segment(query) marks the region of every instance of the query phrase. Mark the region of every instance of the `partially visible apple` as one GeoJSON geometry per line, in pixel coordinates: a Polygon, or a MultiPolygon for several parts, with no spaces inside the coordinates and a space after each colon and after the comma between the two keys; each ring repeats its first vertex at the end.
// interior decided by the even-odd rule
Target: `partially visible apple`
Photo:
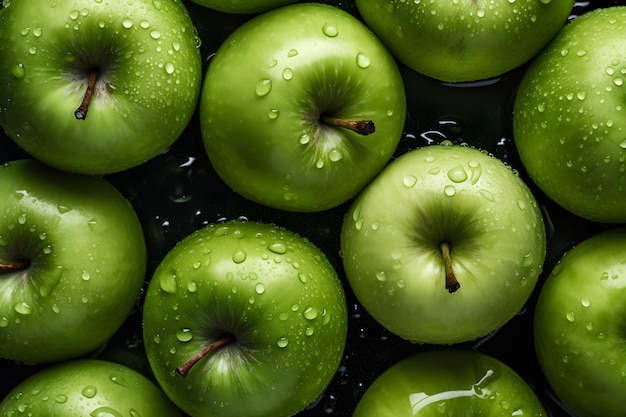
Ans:
{"type": "Polygon", "coordinates": [[[488,334],[504,324],[521,310],[533,290],[542,268],[546,252],[546,237],[541,213],[534,197],[522,179],[509,167],[496,158],[477,149],[444,143],[407,152],[392,162],[366,188],[353,203],[344,220],[341,236],[344,268],[350,285],[363,307],[383,326],[400,337],[421,343],[450,344],[472,340],[488,334]]]}
{"type": "Polygon", "coordinates": [[[60,361],[87,354],[103,345],[121,326],[135,305],[144,282],[146,266],[146,249],[141,225],[131,205],[116,188],[104,179],[58,171],[35,160],[18,160],[0,166],[0,302],[0,357],[28,363],[38,363],[60,361]]]}
{"type": "Polygon", "coordinates": [[[306,3],[282,7],[255,17],[237,29],[222,45],[209,65],[200,101],[200,120],[205,148],[213,166],[226,184],[245,197],[258,203],[283,210],[304,212],[319,211],[338,206],[354,196],[390,159],[403,133],[406,110],[403,82],[395,60],[373,33],[355,17],[336,7],[322,4],[306,3]]]}
{"type": "Polygon", "coordinates": [[[626,7],[608,7],[587,13],[571,22],[533,62],[521,81],[515,101],[514,114],[514,138],[522,161],[532,180],[555,202],[576,215],[595,222],[626,223],[626,141],[624,131],[626,124],[624,101],[626,74],[626,63],[624,59],[626,24],[626,7]]]}
{"type": "Polygon", "coordinates": [[[352,417],[420,417],[443,416],[468,417],[483,416],[504,417],[509,416],[546,417],[547,413],[534,391],[528,384],[515,370],[494,357],[474,351],[452,349],[454,350],[434,350],[416,354],[397,363],[380,375],[367,390],[357,405],[352,417]]]}
{"type": "Polygon", "coordinates": [[[622,417],[626,408],[626,312],[626,227],[617,227],[591,236],[566,253],[548,277],[540,293],[534,316],[534,337],[537,356],[542,369],[550,385],[558,397],[579,416],[592,417],[622,417]]]}
{"type": "Polygon", "coordinates": [[[240,14],[251,14],[264,12],[283,6],[297,2],[297,0],[192,0],[193,2],[205,7],[222,12],[240,14]]]}
{"type": "Polygon", "coordinates": [[[451,82],[475,81],[498,76],[527,62],[541,50],[560,29],[566,21],[574,5],[574,0],[486,0],[464,1],[437,0],[421,1],[356,0],[357,7],[364,20],[384,42],[398,59],[416,71],[436,79],[451,82]]]}
{"type": "Polygon", "coordinates": [[[61,417],[146,417],[150,416],[167,417],[181,417],[181,412],[169,400],[156,384],[140,373],[128,367],[111,362],[92,359],[86,359],[67,362],[50,367],[36,373],[17,385],[0,403],[0,417],[32,416],[61,417]]]}
{"type": "Polygon", "coordinates": [[[187,10],[180,0],[131,1],[121,0],[96,1],[90,0],[56,1],[49,0],[5,1],[0,16],[0,124],[10,138],[35,158],[57,168],[78,173],[99,174],[121,171],[140,164],[162,152],[176,140],[188,123],[195,109],[200,90],[202,71],[197,35],[187,10]]]}
{"type": "Polygon", "coordinates": [[[252,222],[232,221],[207,226],[186,237],[167,254],[153,275],[147,291],[144,307],[144,338],[147,357],[158,382],[169,397],[184,411],[193,417],[219,416],[224,417],[288,417],[301,410],[318,397],[334,377],[342,358],[347,335],[347,307],[342,285],[333,267],[322,252],[308,240],[288,230],[269,224],[252,222]]]}

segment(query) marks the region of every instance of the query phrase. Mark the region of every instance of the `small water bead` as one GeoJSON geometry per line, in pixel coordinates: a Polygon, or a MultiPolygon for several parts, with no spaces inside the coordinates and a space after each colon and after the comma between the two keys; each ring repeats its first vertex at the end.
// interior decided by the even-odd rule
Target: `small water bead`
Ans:
{"type": "Polygon", "coordinates": [[[581,300],[581,304],[585,307],[589,307],[591,303],[590,299],[588,298],[584,298],[581,300]]]}
{"type": "Polygon", "coordinates": [[[132,19],[128,18],[125,18],[122,22],[122,26],[127,29],[128,29],[132,28],[133,24],[133,23],[132,19]]]}
{"type": "Polygon", "coordinates": [[[165,69],[166,73],[171,75],[172,74],[175,72],[175,68],[173,64],[174,63],[169,62],[165,64],[165,69]]]}
{"type": "Polygon", "coordinates": [[[176,335],[177,340],[184,343],[191,341],[194,337],[194,335],[191,329],[187,328],[184,328],[177,330],[176,335]]]}
{"type": "Polygon", "coordinates": [[[408,188],[412,187],[417,183],[417,179],[415,176],[411,175],[406,175],[403,179],[403,185],[408,188]]]}
{"type": "Polygon", "coordinates": [[[485,189],[482,189],[478,191],[481,196],[487,200],[491,202],[495,202],[495,198],[491,192],[485,189]]]}
{"type": "Polygon", "coordinates": [[[35,55],[37,52],[37,47],[35,46],[31,46],[28,50],[31,55],[35,55]]]}
{"type": "Polygon", "coordinates": [[[150,32],[150,36],[155,40],[156,40],[160,39],[161,35],[159,31],[155,30],[154,30],[150,32]]]}
{"type": "Polygon", "coordinates": [[[288,52],[287,57],[291,58],[296,56],[298,55],[298,51],[297,50],[292,48],[288,52]]]}
{"type": "Polygon", "coordinates": [[[318,312],[315,308],[311,307],[309,307],[303,312],[303,316],[308,320],[313,320],[317,318],[318,316],[318,312]]]}
{"type": "Polygon", "coordinates": [[[116,410],[112,408],[108,407],[100,407],[97,409],[92,411],[90,414],[91,417],[123,417],[123,414],[116,410]]]}
{"type": "Polygon", "coordinates": [[[25,315],[29,315],[32,314],[33,310],[32,306],[31,306],[26,302],[20,302],[13,305],[13,309],[19,314],[25,315]]]}
{"type": "Polygon", "coordinates": [[[291,68],[285,68],[282,72],[282,77],[284,80],[289,81],[293,79],[293,72],[291,68]]]}
{"type": "Polygon", "coordinates": [[[371,64],[371,62],[370,57],[363,53],[358,53],[356,57],[357,66],[360,68],[364,69],[368,68],[371,64]]]}
{"type": "Polygon", "coordinates": [[[621,147],[619,148],[626,149],[626,139],[622,141],[619,146],[621,147]]]}
{"type": "Polygon", "coordinates": [[[140,21],[139,25],[142,29],[146,29],[150,27],[150,22],[144,19],[140,21]]]}
{"type": "Polygon", "coordinates": [[[78,10],[74,10],[69,13],[69,15],[70,19],[75,20],[79,17],[80,13],[78,10]]]}
{"type": "Polygon", "coordinates": [[[239,249],[240,250],[237,250],[233,253],[232,258],[233,262],[239,264],[245,261],[247,257],[247,253],[243,250],[239,249]]]}
{"type": "Polygon", "coordinates": [[[452,185],[448,185],[444,187],[444,191],[445,195],[451,197],[455,195],[456,193],[456,188],[452,185]]]}
{"type": "Polygon", "coordinates": [[[90,272],[88,272],[84,270],[81,275],[81,278],[85,281],[89,281],[91,277],[89,273],[90,272]]]}
{"type": "Polygon", "coordinates": [[[160,276],[159,282],[161,289],[167,293],[171,294],[175,294],[177,292],[178,288],[177,282],[177,278],[175,273],[167,273],[160,276]]]}
{"type": "Polygon", "coordinates": [[[23,225],[27,222],[27,216],[26,214],[22,214],[20,215],[19,215],[17,220],[18,222],[18,224],[23,225]]]}
{"type": "Polygon", "coordinates": [[[283,348],[287,347],[289,342],[287,338],[286,337],[282,337],[278,339],[277,344],[278,347],[283,348]]]}
{"type": "Polygon", "coordinates": [[[380,271],[375,274],[378,281],[383,282],[387,281],[387,277],[385,271],[380,271]]]}
{"type": "Polygon", "coordinates": [[[60,404],[66,403],[68,401],[68,397],[66,395],[60,394],[54,398],[55,402],[59,403],[60,404]]]}
{"type": "Polygon", "coordinates": [[[448,178],[452,181],[456,183],[461,183],[467,180],[468,176],[467,173],[464,168],[460,166],[456,166],[448,171],[447,174],[448,178]]]}
{"type": "Polygon", "coordinates": [[[567,312],[565,316],[567,321],[571,323],[574,323],[575,321],[575,313],[572,311],[568,312],[567,312]]]}
{"type": "Polygon", "coordinates": [[[255,87],[255,92],[257,96],[262,97],[268,95],[272,88],[272,83],[270,79],[266,78],[265,78],[258,81],[255,87]]]}
{"type": "Polygon", "coordinates": [[[281,242],[274,242],[269,245],[268,244],[268,249],[274,253],[279,254],[284,254],[287,252],[287,248],[285,244],[281,242]]]}
{"type": "Polygon", "coordinates": [[[277,109],[272,109],[270,110],[269,110],[267,115],[270,120],[275,120],[279,117],[280,113],[281,112],[277,109]]]}
{"type": "Polygon", "coordinates": [[[82,395],[87,398],[91,398],[90,399],[95,397],[97,393],[97,388],[93,386],[89,385],[90,386],[86,386],[81,392],[82,395]]]}
{"type": "Polygon", "coordinates": [[[309,143],[311,138],[310,135],[309,135],[305,133],[300,137],[299,142],[300,144],[305,145],[309,143]]]}
{"type": "Polygon", "coordinates": [[[322,29],[322,30],[324,34],[325,35],[332,38],[332,37],[336,37],[338,34],[338,29],[334,26],[328,23],[325,23],[322,29]]]}
{"type": "Polygon", "coordinates": [[[265,289],[265,285],[261,283],[257,283],[255,286],[255,292],[260,295],[264,293],[266,288],[265,289]]]}
{"type": "Polygon", "coordinates": [[[18,64],[11,69],[11,72],[14,77],[18,79],[23,79],[25,75],[25,70],[23,64],[19,63],[21,64],[18,64]]]}
{"type": "Polygon", "coordinates": [[[617,86],[622,86],[623,84],[623,79],[619,77],[615,77],[617,78],[614,78],[613,83],[617,86]]]}

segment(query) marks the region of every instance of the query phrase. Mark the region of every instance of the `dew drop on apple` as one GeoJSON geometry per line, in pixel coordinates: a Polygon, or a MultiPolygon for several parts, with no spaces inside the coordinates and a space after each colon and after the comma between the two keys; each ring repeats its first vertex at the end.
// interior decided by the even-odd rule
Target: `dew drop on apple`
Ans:
{"type": "Polygon", "coordinates": [[[280,114],[279,110],[277,109],[272,109],[270,110],[269,110],[267,115],[270,120],[274,120],[278,118],[280,114]]]}
{"type": "Polygon", "coordinates": [[[455,195],[456,193],[456,188],[452,185],[447,185],[444,187],[444,191],[445,195],[451,197],[455,195]]]}
{"type": "Polygon", "coordinates": [[[415,176],[411,175],[406,175],[403,179],[403,183],[405,187],[409,188],[413,187],[416,183],[417,182],[417,178],[415,176]]]}
{"type": "Polygon", "coordinates": [[[277,344],[278,347],[283,348],[287,347],[289,342],[287,338],[286,337],[282,337],[278,339],[277,344]]]}
{"type": "Polygon", "coordinates": [[[326,22],[323,26],[322,30],[324,34],[325,35],[332,38],[337,36],[338,34],[338,30],[334,25],[327,23],[326,22]]]}
{"type": "Polygon", "coordinates": [[[575,322],[575,313],[572,311],[568,311],[565,316],[568,322],[573,323],[575,322]]]}
{"type": "Polygon", "coordinates": [[[495,202],[495,198],[493,194],[488,190],[484,189],[480,189],[478,192],[482,197],[491,202],[495,202]]]}
{"type": "Polygon", "coordinates": [[[30,33],[31,29],[30,27],[27,27],[23,29],[22,30],[20,33],[22,36],[26,36],[30,33]]]}
{"type": "Polygon", "coordinates": [[[261,283],[257,283],[255,286],[255,292],[260,295],[261,293],[262,295],[265,291],[265,285],[261,283]]]}
{"type": "Polygon", "coordinates": [[[176,278],[176,273],[170,273],[168,274],[162,274],[160,277],[159,282],[161,289],[167,293],[172,294],[176,293],[178,288],[176,278]]]}
{"type": "Polygon", "coordinates": [[[191,329],[187,328],[183,328],[176,331],[176,337],[180,342],[188,342],[192,340],[194,336],[194,335],[191,329]]]}
{"type": "Polygon", "coordinates": [[[285,244],[281,242],[274,242],[269,245],[268,244],[268,249],[274,253],[279,254],[283,254],[287,252],[287,248],[285,244]]]}
{"type": "Polygon", "coordinates": [[[11,71],[12,75],[17,79],[23,79],[25,76],[25,70],[23,64],[22,65],[21,63],[14,66],[11,71]]]}
{"type": "MultiPolygon", "coordinates": [[[[144,19],[142,20],[141,20],[139,24],[142,29],[148,29],[150,26],[150,22],[144,19]]],[[[175,50],[179,50],[177,49],[175,48],[175,50]]]]}
{"type": "Polygon", "coordinates": [[[8,326],[9,322],[8,318],[3,316],[4,317],[0,317],[0,328],[3,328],[8,326]]]}
{"type": "Polygon", "coordinates": [[[110,407],[99,407],[91,412],[90,415],[92,417],[123,417],[123,414],[116,410],[110,407]]]}
{"type": "Polygon", "coordinates": [[[25,302],[22,302],[14,304],[13,308],[18,314],[27,315],[32,314],[33,310],[33,308],[27,303],[25,302]]]}
{"type": "Polygon", "coordinates": [[[124,18],[122,22],[122,26],[127,29],[129,29],[133,27],[133,20],[129,18],[124,18]]]}
{"type": "Polygon", "coordinates": [[[305,145],[309,143],[311,138],[309,134],[304,133],[300,138],[299,141],[300,144],[305,145]]]}
{"type": "Polygon", "coordinates": [[[240,249],[234,252],[232,256],[232,259],[234,263],[239,264],[245,261],[247,257],[247,255],[245,251],[240,249]]]}
{"type": "Polygon", "coordinates": [[[255,90],[256,95],[260,97],[266,96],[270,92],[272,87],[272,83],[270,79],[266,78],[262,78],[264,79],[261,79],[256,83],[255,90]]]}
{"type": "Polygon", "coordinates": [[[312,320],[316,319],[318,315],[318,310],[313,307],[309,307],[304,310],[303,315],[307,320],[312,320]]]}
{"type": "Polygon", "coordinates": [[[291,68],[284,68],[282,72],[282,78],[287,81],[292,80],[293,78],[293,72],[291,68]]]}
{"type": "Polygon", "coordinates": [[[97,388],[91,385],[84,387],[83,390],[82,389],[81,394],[85,397],[90,399],[95,397],[97,393],[97,388]]]}
{"type": "Polygon", "coordinates": [[[60,394],[54,398],[55,402],[59,403],[60,404],[66,403],[68,401],[68,397],[66,395],[60,394]]]}
{"type": "Polygon", "coordinates": [[[160,39],[161,35],[159,31],[155,30],[154,30],[150,32],[150,35],[152,39],[156,40],[160,39]]]}
{"type": "Polygon", "coordinates": [[[91,277],[90,276],[89,272],[88,272],[84,270],[81,275],[82,280],[87,281],[89,281],[91,277]]]}
{"type": "Polygon", "coordinates": [[[467,180],[468,176],[467,173],[464,168],[460,166],[456,166],[448,171],[447,174],[448,178],[452,181],[456,183],[461,183],[467,180]]]}
{"type": "Polygon", "coordinates": [[[70,19],[75,20],[79,17],[80,13],[78,10],[74,10],[69,13],[69,15],[70,19]]]}
{"type": "Polygon", "coordinates": [[[363,53],[358,53],[356,57],[357,66],[360,68],[364,69],[368,68],[371,64],[371,62],[370,57],[363,53]]]}

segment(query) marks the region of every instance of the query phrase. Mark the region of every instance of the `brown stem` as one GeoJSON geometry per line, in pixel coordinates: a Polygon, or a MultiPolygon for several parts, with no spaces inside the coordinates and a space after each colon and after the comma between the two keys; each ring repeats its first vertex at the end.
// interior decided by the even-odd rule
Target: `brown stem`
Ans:
{"type": "Polygon", "coordinates": [[[78,108],[74,113],[76,120],[83,120],[86,118],[88,110],[95,88],[97,77],[97,72],[93,69],[90,74],[86,92],[85,93],[83,100],[78,108]]]}
{"type": "Polygon", "coordinates": [[[373,121],[369,120],[349,120],[323,115],[319,118],[321,122],[328,125],[345,128],[353,131],[361,135],[365,136],[371,134],[375,132],[375,126],[373,121]]]}
{"type": "Polygon", "coordinates": [[[176,368],[176,372],[182,377],[186,377],[189,372],[194,365],[207,355],[212,352],[233,342],[235,338],[231,335],[228,334],[223,336],[218,340],[210,344],[204,348],[199,352],[192,357],[176,368]]]}
{"type": "Polygon", "coordinates": [[[449,293],[453,293],[460,288],[460,284],[457,279],[453,270],[452,266],[452,262],[450,254],[451,252],[451,246],[449,242],[445,241],[440,243],[440,248],[443,256],[445,271],[445,287],[449,293]]]}
{"type": "Polygon", "coordinates": [[[26,269],[30,266],[29,262],[20,260],[21,261],[10,261],[6,262],[4,261],[0,261],[0,273],[3,272],[14,272],[26,269]]]}

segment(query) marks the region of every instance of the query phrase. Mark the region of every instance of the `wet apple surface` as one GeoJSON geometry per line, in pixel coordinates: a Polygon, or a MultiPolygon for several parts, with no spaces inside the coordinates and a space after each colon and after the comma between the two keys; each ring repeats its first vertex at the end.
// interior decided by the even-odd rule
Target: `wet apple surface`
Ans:
{"type": "MultiPolygon", "coordinates": [[[[320,398],[296,416],[350,416],[369,385],[389,367],[414,354],[432,349],[431,345],[418,345],[397,337],[385,329],[368,314],[351,291],[343,272],[339,238],[343,219],[352,201],[332,209],[317,213],[293,213],[270,208],[248,201],[233,191],[219,179],[203,148],[199,116],[197,111],[186,130],[168,150],[142,165],[123,172],[104,176],[127,197],[137,212],[144,229],[148,253],[148,261],[145,287],[162,258],[184,237],[208,224],[227,220],[244,219],[274,223],[305,236],[322,250],[339,273],[345,288],[348,311],[348,337],[344,357],[334,378],[320,398]]],[[[550,417],[573,416],[554,395],[540,369],[533,346],[532,321],[540,286],[564,253],[578,243],[610,226],[585,220],[566,211],[547,198],[528,178],[517,153],[512,133],[512,110],[514,96],[526,66],[511,71],[498,78],[472,83],[450,84],[427,78],[399,63],[407,96],[407,118],[403,135],[395,155],[447,140],[487,151],[518,171],[536,197],[544,217],[547,239],[547,254],[543,272],[535,290],[522,310],[499,330],[475,341],[463,343],[456,347],[487,353],[511,367],[534,388],[550,417]]],[[[139,299],[133,313],[109,343],[92,356],[125,364],[147,375],[151,373],[144,351],[141,322],[142,299],[139,299]]],[[[205,72],[218,46],[250,16],[213,12],[187,0],[187,6],[202,42],[200,48],[205,72]]],[[[0,359],[1,374],[14,376],[0,380],[0,399],[20,382],[46,366],[31,366],[0,359]]],[[[0,163],[29,156],[0,131],[0,163]]],[[[595,8],[617,5],[618,1],[576,2],[571,19],[595,8]]],[[[329,1],[332,4],[359,16],[353,1],[329,1]]]]}

